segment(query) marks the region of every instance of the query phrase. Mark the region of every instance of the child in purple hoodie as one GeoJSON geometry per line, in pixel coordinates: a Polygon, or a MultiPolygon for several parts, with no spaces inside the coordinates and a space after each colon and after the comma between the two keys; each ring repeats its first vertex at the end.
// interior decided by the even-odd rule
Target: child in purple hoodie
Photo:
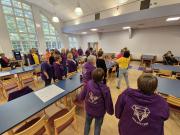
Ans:
{"type": "Polygon", "coordinates": [[[90,80],[92,79],[92,75],[91,74],[94,69],[96,69],[95,64],[96,66],[96,57],[92,55],[90,55],[89,57],[88,55],[87,62],[83,65],[82,69],[83,79],[84,84],[85,84],[90,80]]]}
{"type": "Polygon", "coordinates": [[[138,84],[138,90],[128,89],[126,90],[119,96],[115,106],[115,115],[119,120],[120,118],[119,125],[119,134],[122,135],[136,135],[134,134],[141,135],[164,135],[164,121],[168,119],[169,115],[169,108],[167,102],[161,97],[157,94],[155,92],[156,89],[158,84],[158,81],[156,77],[150,74],[144,74],[139,77],[137,82],[138,84]]]}
{"type": "Polygon", "coordinates": [[[56,55],[55,58],[55,62],[53,64],[54,74],[56,79],[61,80],[63,79],[63,76],[67,76],[66,75],[64,71],[64,68],[63,64],[61,64],[62,59],[60,55],[56,55]]]}
{"type": "Polygon", "coordinates": [[[71,73],[77,71],[77,64],[75,60],[73,60],[73,56],[72,53],[68,53],[67,56],[67,61],[68,73],[71,73]]]}
{"type": "Polygon", "coordinates": [[[84,131],[84,135],[89,135],[90,127],[93,119],[95,119],[95,128],[94,135],[100,135],[102,123],[103,123],[103,119],[106,112],[111,115],[115,114],[114,113],[113,104],[111,96],[110,89],[102,82],[104,77],[104,73],[103,69],[99,68],[96,68],[92,73],[92,80],[90,80],[81,92],[79,96],[78,95],[78,100],[85,100],[86,118],[85,126],[84,131]]]}

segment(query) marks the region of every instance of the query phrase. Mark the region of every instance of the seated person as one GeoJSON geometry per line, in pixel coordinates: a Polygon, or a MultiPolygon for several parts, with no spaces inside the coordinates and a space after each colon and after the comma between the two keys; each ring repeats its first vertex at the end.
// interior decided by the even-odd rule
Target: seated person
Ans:
{"type": "Polygon", "coordinates": [[[53,64],[54,74],[56,79],[61,80],[62,80],[64,76],[66,76],[65,72],[64,71],[64,67],[62,63],[61,64],[62,60],[62,59],[60,55],[56,55],[55,58],[55,62],[53,64]]]}
{"type": "Polygon", "coordinates": [[[0,56],[1,56],[0,61],[1,67],[4,68],[11,66],[10,65],[9,60],[5,55],[3,52],[0,56]]]}
{"type": "Polygon", "coordinates": [[[155,93],[156,90],[158,85],[158,81],[156,77],[151,74],[149,74],[145,73],[139,77],[137,82],[138,88],[138,90],[132,89],[130,88],[126,90],[119,96],[115,106],[115,114],[116,118],[120,119],[119,124],[119,134],[124,135],[135,135],[133,134],[142,135],[164,135],[164,121],[168,119],[169,115],[169,108],[167,103],[162,97],[155,93]]]}
{"type": "Polygon", "coordinates": [[[171,51],[169,51],[163,55],[164,64],[171,65],[178,63],[177,62],[177,61],[174,57],[174,56],[171,51]]]}
{"type": "Polygon", "coordinates": [[[96,63],[96,57],[93,55],[89,55],[87,58],[87,62],[83,65],[82,70],[83,81],[85,84],[90,80],[92,79],[92,71],[97,68],[95,67],[96,63]]]}
{"type": "Polygon", "coordinates": [[[74,61],[72,53],[68,53],[67,56],[67,61],[68,73],[71,73],[77,71],[77,64],[75,60],[74,61]]]}

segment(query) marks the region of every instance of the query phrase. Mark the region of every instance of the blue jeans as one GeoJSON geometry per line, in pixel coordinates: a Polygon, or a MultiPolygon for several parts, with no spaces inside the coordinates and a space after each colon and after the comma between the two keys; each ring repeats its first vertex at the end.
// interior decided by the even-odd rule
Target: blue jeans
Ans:
{"type": "Polygon", "coordinates": [[[119,77],[117,86],[120,88],[121,81],[123,76],[124,76],[127,87],[129,87],[128,74],[128,69],[123,69],[119,68],[119,77]]]}
{"type": "MultiPolygon", "coordinates": [[[[84,131],[84,135],[89,135],[90,128],[92,121],[94,118],[95,117],[89,116],[91,115],[86,114],[86,118],[84,131]]],[[[103,123],[103,118],[105,117],[98,117],[100,118],[95,118],[95,127],[94,135],[100,135],[102,123],[103,123]]]]}

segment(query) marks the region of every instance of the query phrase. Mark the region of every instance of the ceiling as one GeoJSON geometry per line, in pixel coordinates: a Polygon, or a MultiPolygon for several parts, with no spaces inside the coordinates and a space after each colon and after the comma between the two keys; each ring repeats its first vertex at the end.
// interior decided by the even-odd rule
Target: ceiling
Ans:
{"type": "Polygon", "coordinates": [[[170,17],[180,17],[180,4],[173,4],[175,5],[170,5],[153,8],[152,8],[145,10],[138,11],[122,15],[118,16],[111,17],[107,18],[92,22],[89,22],[77,25],[65,26],[62,29],[63,32],[66,33],[78,34],[82,34],[82,32],[87,32],[88,34],[100,32],[100,33],[105,32],[119,31],[122,30],[122,27],[129,26],[134,29],[149,28],[155,27],[172,26],[180,25],[180,20],[172,22],[167,22],[166,19],[170,17]],[[98,28],[98,31],[94,32],[92,32],[89,30],[93,28],[98,28]]]}
{"type": "MultiPolygon", "coordinates": [[[[40,7],[50,12],[51,13],[58,15],[58,17],[59,17],[64,21],[70,20],[78,18],[79,17],[75,15],[74,10],[77,5],[77,1],[79,1],[81,7],[83,11],[84,15],[88,15],[94,13],[107,9],[118,6],[118,0],[26,0],[27,1],[40,7]]],[[[136,0],[128,0],[128,2],[127,3],[135,1],[138,1],[136,0]]]]}

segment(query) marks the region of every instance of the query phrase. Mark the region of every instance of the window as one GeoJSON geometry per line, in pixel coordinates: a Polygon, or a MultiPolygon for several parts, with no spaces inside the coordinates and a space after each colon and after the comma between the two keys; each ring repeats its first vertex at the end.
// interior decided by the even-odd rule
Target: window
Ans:
{"type": "Polygon", "coordinates": [[[41,15],[42,27],[43,31],[46,44],[46,47],[49,49],[58,49],[62,48],[62,46],[60,40],[59,35],[56,31],[52,24],[49,22],[48,18],[43,15],[41,15]]]}
{"type": "Polygon", "coordinates": [[[78,49],[78,42],[77,38],[73,37],[70,37],[68,38],[69,42],[70,48],[74,48],[78,49]]]}
{"type": "Polygon", "coordinates": [[[2,5],[3,11],[5,18],[9,35],[13,49],[16,50],[18,50],[26,53],[27,51],[28,53],[31,48],[38,48],[38,43],[36,33],[35,26],[32,13],[31,8],[30,6],[17,0],[0,0],[2,5]]]}

